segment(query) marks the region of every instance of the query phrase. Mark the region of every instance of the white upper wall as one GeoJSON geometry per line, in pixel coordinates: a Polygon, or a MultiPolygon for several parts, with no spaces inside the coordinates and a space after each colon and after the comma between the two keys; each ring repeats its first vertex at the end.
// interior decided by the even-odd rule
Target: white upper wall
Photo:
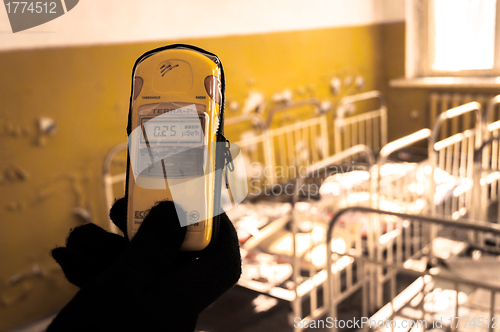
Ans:
{"type": "Polygon", "coordinates": [[[364,25],[389,22],[404,21],[404,0],[246,0],[99,0],[80,0],[76,7],[64,15],[42,25],[17,33],[12,33],[5,7],[0,6],[0,51],[21,49],[55,47],[73,45],[86,45],[137,42],[189,38],[261,33],[333,27],[364,25]]]}

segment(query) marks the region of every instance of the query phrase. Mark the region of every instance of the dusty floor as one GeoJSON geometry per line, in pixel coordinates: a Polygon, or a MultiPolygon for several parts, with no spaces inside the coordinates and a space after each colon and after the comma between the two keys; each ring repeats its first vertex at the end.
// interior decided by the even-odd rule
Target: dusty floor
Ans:
{"type": "MultiPolygon", "coordinates": [[[[225,294],[217,301],[199,316],[196,332],[253,332],[257,331],[261,332],[290,332],[295,330],[293,324],[289,324],[288,318],[292,313],[290,303],[279,300],[277,304],[265,311],[258,313],[255,312],[255,305],[251,302],[260,295],[255,292],[239,286],[235,286],[225,294]]],[[[358,292],[342,303],[339,309],[339,315],[338,319],[346,320],[361,316],[360,306],[361,304],[361,292],[358,292]]],[[[398,293],[408,286],[415,278],[408,276],[398,275],[397,289],[398,293]]],[[[324,332],[329,331],[326,329],[316,328],[309,330],[313,331],[324,332]]],[[[347,332],[354,330],[344,329],[340,331],[347,332]]]]}

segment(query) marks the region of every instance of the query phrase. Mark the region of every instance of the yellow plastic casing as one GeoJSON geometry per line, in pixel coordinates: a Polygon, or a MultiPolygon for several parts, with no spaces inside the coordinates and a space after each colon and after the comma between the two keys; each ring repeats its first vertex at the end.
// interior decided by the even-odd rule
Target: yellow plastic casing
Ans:
{"type": "MultiPolygon", "coordinates": [[[[216,135],[219,123],[219,115],[221,99],[220,83],[221,71],[217,64],[209,57],[195,50],[179,48],[161,50],[145,58],[136,64],[133,80],[133,88],[131,102],[131,130],[135,129],[141,125],[139,110],[156,110],[148,116],[157,116],[179,107],[183,107],[194,104],[200,116],[204,115],[205,123],[205,134],[207,154],[204,170],[204,188],[199,187],[199,181],[190,181],[184,177],[183,179],[165,179],[166,189],[146,189],[136,184],[130,164],[128,180],[128,216],[127,231],[131,240],[149,211],[158,201],[173,200],[168,184],[183,183],[182,198],[176,190],[176,203],[183,207],[182,201],[193,199],[200,199],[205,202],[201,208],[206,210],[200,215],[213,216],[215,180],[214,172],[215,168],[215,150],[216,135]]],[[[187,231],[185,239],[181,247],[182,251],[200,251],[207,247],[212,239],[213,223],[213,218],[211,217],[187,226],[187,231]]],[[[185,211],[188,224],[196,221],[196,211],[185,211]]],[[[151,181],[151,179],[142,178],[141,181],[151,181]]],[[[167,223],[170,216],[165,216],[167,223]]]]}

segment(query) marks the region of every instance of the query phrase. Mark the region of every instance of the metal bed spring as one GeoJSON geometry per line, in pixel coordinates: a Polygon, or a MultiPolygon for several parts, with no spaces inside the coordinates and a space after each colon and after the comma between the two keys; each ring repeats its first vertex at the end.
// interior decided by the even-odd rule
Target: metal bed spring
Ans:
{"type": "MultiPolygon", "coordinates": [[[[383,210],[387,210],[395,212],[417,213],[424,213],[430,210],[434,194],[431,187],[426,185],[431,174],[429,166],[424,163],[388,163],[389,156],[400,150],[411,146],[423,140],[428,140],[431,135],[430,129],[421,129],[421,130],[387,144],[381,149],[376,166],[372,171],[372,177],[374,192],[372,199],[372,207],[383,210]]],[[[416,254],[423,246],[428,244],[429,240],[423,235],[428,231],[423,227],[412,227],[408,228],[402,227],[403,220],[391,218],[370,218],[370,233],[367,239],[368,247],[368,258],[381,260],[384,255],[388,261],[394,259],[402,264],[416,254]]],[[[394,274],[379,267],[375,267],[367,273],[371,274],[370,297],[369,309],[373,311],[377,307],[381,307],[384,284],[389,280],[395,278],[394,274]]]]}
{"type": "MultiPolygon", "coordinates": [[[[331,249],[332,241],[325,242],[325,232],[322,232],[320,238],[314,229],[308,233],[310,240],[307,248],[302,248],[299,253],[299,244],[296,237],[299,232],[299,222],[297,214],[292,213],[293,220],[292,227],[293,241],[292,279],[295,286],[293,290],[293,317],[299,317],[301,321],[316,319],[327,313],[330,306],[338,306],[340,302],[347,298],[361,287],[361,279],[357,278],[352,264],[344,259],[326,265],[324,260],[317,264],[310,264],[306,267],[302,265],[303,261],[316,257],[323,257],[326,252],[325,246],[331,249]],[[325,296],[329,293],[326,282],[328,266],[336,268],[333,277],[338,283],[332,296],[325,296]],[[339,287],[342,279],[345,287],[339,287]]],[[[336,165],[354,156],[363,155],[366,161],[363,165],[365,169],[370,169],[375,160],[371,149],[364,145],[357,145],[308,167],[306,171],[296,182],[293,200],[294,206],[300,201],[299,192],[308,177],[327,176],[329,171],[335,169],[334,173],[339,174],[336,165]]],[[[360,224],[355,225],[345,225],[344,229],[338,233],[335,241],[342,240],[346,247],[353,247],[360,253],[364,251],[360,224]]],[[[322,224],[318,222],[317,226],[326,228],[326,223],[322,224]]],[[[368,190],[368,198],[372,192],[368,190]]],[[[369,186],[371,180],[367,180],[369,186]]],[[[336,209],[335,205],[330,207],[336,209]]],[[[343,195],[347,197],[347,192],[343,195]]],[[[297,324],[296,319],[293,324],[297,324]]]]}
{"type": "Polygon", "coordinates": [[[368,146],[374,151],[381,149],[387,142],[387,110],[385,100],[380,92],[376,90],[345,97],[341,99],[337,105],[334,122],[334,134],[335,154],[357,144],[363,144],[368,146]],[[349,105],[353,106],[353,104],[369,100],[377,99],[379,103],[379,108],[375,110],[352,116],[346,117],[349,105]]]}
{"type": "MultiPolygon", "coordinates": [[[[429,159],[434,173],[437,167],[450,175],[462,179],[469,179],[471,184],[473,179],[474,159],[474,151],[482,145],[482,110],[481,105],[477,102],[472,102],[450,109],[440,114],[435,123],[429,143],[429,159]],[[469,113],[475,114],[475,128],[468,128],[464,130],[446,138],[438,140],[442,127],[451,121],[452,125],[458,117],[469,115],[469,113]]],[[[445,216],[457,219],[465,215],[470,210],[471,196],[471,186],[464,183],[462,190],[457,190],[455,193],[438,205],[433,205],[432,215],[437,216],[445,216]]],[[[434,176],[430,178],[432,187],[435,187],[434,180],[434,176]]]]}
{"type": "MultiPolygon", "coordinates": [[[[395,278],[391,280],[389,291],[390,302],[369,318],[375,322],[398,320],[430,320],[435,319],[426,314],[423,299],[433,286],[430,282],[436,282],[452,284],[455,292],[455,300],[450,322],[452,332],[458,330],[459,324],[457,317],[464,316],[464,309],[472,309],[465,314],[472,315],[483,315],[490,318],[498,317],[498,307],[496,299],[500,293],[500,285],[472,278],[467,278],[456,274],[443,272],[436,267],[429,269],[425,262],[433,262],[432,249],[429,247],[419,251],[420,258],[424,259],[423,268],[413,268],[398,261],[394,257],[390,260],[372,259],[363,255],[354,250],[349,251],[344,255],[353,259],[358,267],[358,272],[362,285],[362,294],[361,317],[368,317],[368,309],[369,295],[368,288],[370,275],[366,273],[370,267],[375,265],[391,271],[395,274],[400,273],[413,276],[417,279],[404,291],[398,295],[395,278]],[[459,301],[459,290],[466,287],[472,291],[489,292],[489,299],[485,302],[487,308],[473,309],[472,304],[459,301]],[[418,310],[410,312],[404,310],[405,306],[413,302],[418,310]]],[[[364,207],[349,207],[339,211],[330,222],[327,234],[327,242],[332,240],[333,231],[339,220],[345,213],[355,211],[366,214],[372,218],[376,216],[380,218],[384,217],[404,220],[400,227],[408,227],[415,225],[439,226],[445,229],[467,230],[500,236],[500,225],[477,221],[465,221],[446,218],[440,218],[387,211],[364,207]]],[[[334,296],[331,291],[335,286],[334,272],[328,269],[327,282],[330,293],[329,298],[334,296]]],[[[333,261],[333,255],[337,255],[327,245],[327,265],[331,265],[333,261]]],[[[336,307],[330,306],[329,317],[337,317],[336,307]]],[[[362,326],[364,331],[382,327],[366,324],[362,326]]],[[[488,324],[489,331],[493,331],[493,324],[488,324]]],[[[394,330],[390,325],[385,331],[394,330]]],[[[485,250],[489,248],[474,247],[485,250]]],[[[494,255],[498,255],[500,251],[496,251],[494,255]]],[[[336,325],[331,330],[336,331],[336,325]]],[[[415,328],[416,332],[423,330],[415,328]]],[[[474,269],[470,265],[467,269],[474,269]]],[[[433,326],[432,321],[428,324],[433,326]]]]}

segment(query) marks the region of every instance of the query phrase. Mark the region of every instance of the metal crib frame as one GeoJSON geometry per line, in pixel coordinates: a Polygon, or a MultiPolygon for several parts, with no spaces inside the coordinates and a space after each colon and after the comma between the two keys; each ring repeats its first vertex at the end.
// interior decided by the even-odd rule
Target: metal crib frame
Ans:
{"type": "MultiPolygon", "coordinates": [[[[474,220],[493,222],[500,225],[500,206],[498,189],[500,180],[500,170],[498,165],[499,161],[498,154],[498,148],[500,136],[496,135],[488,139],[479,149],[475,151],[473,187],[471,201],[471,215],[474,220]],[[496,220],[491,220],[488,216],[488,211],[490,206],[493,202],[497,202],[496,220]]],[[[482,246],[488,246],[500,249],[500,236],[484,238],[482,234],[471,231],[469,234],[469,241],[482,246]]],[[[489,127],[497,131],[500,126],[500,120],[489,127]]]]}
{"type": "MultiPolygon", "coordinates": [[[[476,157],[478,153],[482,153],[482,160],[475,160],[475,176],[480,178],[475,178],[475,186],[479,185],[481,188],[479,204],[474,204],[478,209],[475,214],[475,219],[486,220],[486,216],[480,206],[486,202],[488,206],[492,202],[499,200],[500,178],[500,146],[499,142],[500,132],[500,120],[492,121],[493,113],[495,109],[500,103],[500,95],[497,95],[488,102],[484,119],[483,128],[483,144],[480,149],[476,151],[476,157]]],[[[497,218],[496,222],[500,224],[500,203],[497,213],[497,218]]]]}
{"type": "MultiPolygon", "coordinates": [[[[277,166],[302,168],[306,166],[306,173],[313,172],[319,167],[324,167],[329,164],[336,163],[361,153],[366,154],[370,165],[374,164],[373,154],[370,148],[361,144],[348,143],[344,150],[337,148],[335,154],[329,158],[329,130],[327,112],[321,112],[317,117],[279,128],[267,130],[263,133],[242,141],[236,142],[242,149],[243,153],[247,153],[252,161],[261,164],[261,168],[274,170],[277,166]],[[298,154],[305,151],[296,151],[297,143],[302,141],[308,142],[304,145],[311,153],[302,159],[298,154]],[[323,144],[319,147],[316,139],[321,139],[323,144]]],[[[277,286],[261,292],[265,294],[292,302],[294,317],[299,317],[306,319],[316,318],[327,312],[329,306],[336,306],[359,288],[360,284],[352,281],[352,266],[348,266],[346,270],[349,275],[347,289],[342,291],[338,289],[335,298],[330,299],[325,295],[322,306],[318,300],[318,290],[323,286],[326,279],[326,270],[322,269],[316,273],[311,273],[309,278],[299,281],[299,274],[300,270],[299,261],[302,257],[298,257],[296,251],[295,234],[297,234],[297,227],[294,221],[293,226],[293,279],[295,286],[292,291],[277,286]],[[306,317],[302,317],[302,305],[305,300],[309,300],[311,314],[306,317]]],[[[364,142],[379,149],[387,142],[387,112],[384,99],[378,90],[354,96],[344,98],[341,104],[346,104],[367,99],[377,98],[381,105],[379,109],[347,118],[336,118],[333,129],[338,129],[343,122],[349,129],[367,127],[371,134],[367,135],[361,134],[360,143],[364,142]]],[[[267,123],[268,129],[274,116],[278,112],[310,103],[316,106],[321,107],[315,99],[278,107],[269,115],[267,123]]],[[[297,176],[286,176],[280,180],[273,173],[266,179],[268,186],[294,179],[297,176]]],[[[338,132],[334,131],[335,140],[339,143],[338,132]]],[[[298,178],[296,185],[298,189],[302,179],[298,178]]],[[[277,221],[277,225],[283,226],[283,221],[277,221]]],[[[304,254],[310,253],[313,248],[309,248],[304,254]]],[[[293,201],[298,201],[296,196],[293,201]]],[[[241,281],[240,285],[245,286],[241,281]]]]}
{"type": "Polygon", "coordinates": [[[321,102],[315,98],[310,98],[308,99],[286,103],[284,104],[278,105],[270,109],[265,122],[265,126],[268,130],[270,128],[274,117],[278,113],[295,108],[306,106],[310,105],[315,107],[318,114],[323,114],[327,112],[327,110],[323,110],[321,102]]]}
{"type": "MultiPolygon", "coordinates": [[[[340,282],[341,278],[341,273],[345,272],[346,287],[343,291],[340,287],[335,287],[331,296],[326,296],[332,292],[328,290],[328,284],[326,283],[328,271],[332,271],[328,267],[333,265],[328,264],[320,269],[310,268],[308,277],[302,280],[300,275],[301,267],[300,260],[309,255],[312,257],[314,249],[321,249],[320,246],[325,244],[324,240],[315,242],[311,239],[311,245],[304,251],[300,257],[297,252],[296,234],[298,234],[298,221],[293,213],[292,233],[293,235],[293,281],[295,286],[293,300],[293,317],[300,317],[302,321],[305,320],[317,319],[327,313],[330,307],[336,307],[344,300],[361,287],[360,279],[355,283],[354,278],[352,264],[348,264],[339,268],[339,270],[335,272],[333,277],[340,282]],[[302,305],[305,300],[309,300],[309,308],[310,314],[303,317],[302,305]],[[323,292],[323,303],[319,306],[318,295],[321,288],[323,292]]],[[[297,179],[293,198],[293,205],[299,201],[299,191],[305,180],[311,175],[317,174],[328,169],[328,168],[359,154],[363,154],[367,162],[367,168],[371,168],[374,164],[375,160],[373,153],[369,147],[359,144],[308,167],[302,177],[297,179]]],[[[357,249],[362,253],[362,235],[359,231],[359,238],[355,240],[357,249]]],[[[331,239],[326,242],[326,246],[331,249],[331,239]]],[[[299,328],[299,332],[303,329],[299,328]]]]}
{"type": "MultiPolygon", "coordinates": [[[[455,220],[447,218],[440,218],[387,211],[363,207],[349,207],[339,211],[330,222],[327,234],[327,244],[332,238],[332,231],[338,220],[345,213],[351,211],[357,211],[374,215],[396,218],[406,221],[407,226],[414,224],[425,224],[429,226],[451,227],[455,228],[466,229],[471,231],[489,233],[500,236],[500,226],[485,222],[477,221],[467,221],[455,220]]],[[[368,305],[366,301],[368,297],[368,287],[369,275],[364,272],[366,268],[375,265],[389,270],[394,274],[402,272],[423,278],[416,281],[424,285],[426,278],[431,273],[427,269],[423,272],[419,272],[413,269],[409,269],[396,260],[390,260],[373,259],[359,255],[355,252],[345,254],[353,259],[358,263],[360,277],[362,284],[362,296],[363,300],[362,307],[362,316],[366,318],[368,305]]],[[[500,287],[492,285],[479,281],[468,280],[457,276],[451,277],[440,274],[433,274],[433,278],[452,282],[457,292],[457,298],[455,307],[454,316],[458,318],[458,289],[460,285],[467,285],[479,288],[484,288],[491,292],[490,303],[490,317],[494,317],[495,307],[495,294],[500,292],[500,287]]],[[[396,289],[396,280],[392,278],[390,288],[390,295],[391,301],[376,314],[383,320],[391,318],[405,304],[403,300],[397,298],[396,289]]],[[[332,289],[334,281],[334,275],[330,268],[328,269],[327,277],[329,289],[332,289]]],[[[332,263],[332,251],[327,245],[327,260],[329,267],[332,263]]],[[[330,317],[337,317],[337,313],[334,307],[330,307],[330,317]]],[[[433,249],[429,248],[427,255],[431,254],[433,249]]],[[[423,256],[424,250],[420,250],[423,256]]],[[[365,325],[365,330],[369,327],[365,325]]],[[[489,331],[493,331],[491,326],[489,331]]]]}
{"type": "MultiPolygon", "coordinates": [[[[298,245],[296,237],[299,233],[296,216],[292,207],[291,216],[291,228],[293,256],[291,261],[292,265],[291,288],[287,288],[286,284],[267,287],[256,281],[240,279],[238,283],[241,287],[246,287],[272,297],[290,302],[292,306],[291,324],[297,323],[294,318],[299,317],[307,320],[316,319],[327,313],[331,305],[337,306],[343,300],[360,288],[361,284],[352,282],[352,266],[348,265],[338,271],[338,276],[344,271],[347,275],[347,288],[341,293],[337,292],[334,298],[327,297],[328,292],[326,288],[327,272],[326,266],[318,267],[304,267],[302,263],[307,260],[307,256],[311,259],[315,249],[322,250],[321,245],[325,245],[325,238],[318,240],[313,240],[312,232],[307,234],[311,240],[308,247],[302,250],[300,256],[297,251],[298,245]],[[302,308],[309,300],[309,314],[302,318],[303,312],[302,308]],[[302,270],[310,272],[307,277],[299,275],[302,270]],[[321,291],[323,295],[323,303],[319,299],[321,291]]],[[[363,154],[367,162],[367,167],[373,165],[375,160],[372,152],[367,146],[357,145],[347,150],[307,167],[296,180],[293,201],[293,205],[299,201],[300,188],[308,177],[319,173],[353,156],[363,154]]],[[[277,231],[283,228],[289,220],[287,215],[266,226],[270,231],[266,229],[261,237],[252,241],[251,245],[247,246],[248,241],[242,246],[246,249],[253,248],[277,231]]],[[[361,232],[359,232],[359,238],[356,242],[360,251],[362,246],[361,232]]]]}
{"type": "MultiPolygon", "coordinates": [[[[497,216],[495,222],[500,224],[500,206],[499,202],[500,162],[499,148],[500,134],[500,120],[492,121],[493,113],[498,105],[500,105],[500,95],[498,95],[488,101],[482,129],[483,129],[482,136],[484,143],[474,152],[474,168],[473,181],[474,185],[472,197],[472,218],[476,220],[491,221],[488,217],[487,213],[491,204],[495,202],[499,205],[496,212],[497,216]]],[[[500,249],[500,237],[493,237],[485,238],[479,233],[470,232],[468,239],[482,245],[489,245],[500,249]]]]}
{"type": "MultiPolygon", "coordinates": [[[[414,169],[409,170],[404,174],[399,174],[396,176],[391,175],[383,177],[381,173],[382,167],[387,161],[388,157],[393,153],[417,143],[423,140],[428,140],[432,134],[430,130],[425,128],[414,133],[391,142],[387,144],[381,149],[377,162],[376,174],[373,178],[377,189],[377,194],[374,200],[374,207],[381,208],[380,203],[382,195],[380,191],[383,189],[387,189],[388,193],[386,198],[389,202],[395,200],[407,203],[414,202],[416,196],[412,193],[405,195],[402,190],[406,188],[411,182],[415,180],[413,177],[408,178],[408,174],[414,175],[414,169]]],[[[430,195],[426,191],[423,195],[430,195]]]]}
{"type": "MultiPolygon", "coordinates": [[[[377,165],[377,172],[372,178],[375,182],[376,194],[374,198],[372,207],[381,209],[381,198],[390,202],[409,203],[416,205],[416,198],[425,203],[423,211],[398,211],[410,213],[427,212],[434,216],[449,216],[456,220],[472,209],[468,209],[472,201],[471,197],[473,188],[469,188],[457,194],[452,195],[441,204],[436,205],[434,201],[436,186],[434,175],[435,169],[438,167],[455,177],[466,178],[473,180],[474,158],[474,150],[481,145],[482,139],[481,129],[482,121],[480,103],[473,102],[442,112],[436,122],[433,131],[424,129],[390,143],[382,148],[377,165]],[[418,196],[406,189],[411,182],[416,183],[416,168],[411,168],[404,174],[394,175],[383,178],[380,173],[383,165],[390,154],[402,148],[407,147],[424,139],[428,139],[429,165],[424,168],[423,195],[418,196]],[[450,118],[454,125],[457,117],[468,113],[474,113],[476,117],[476,128],[470,129],[439,141],[436,140],[440,135],[440,130],[450,118]]],[[[387,229],[383,236],[392,239],[382,246],[379,239],[382,239],[380,219],[375,217],[372,221],[373,239],[369,243],[369,257],[381,260],[384,254],[388,261],[395,257],[400,264],[412,257],[403,254],[403,245],[406,253],[411,252],[408,247],[415,244],[421,236],[419,229],[413,231],[397,232],[402,229],[396,222],[386,224],[387,229]],[[394,240],[396,245],[394,251],[393,242],[394,240]],[[394,233],[392,237],[388,235],[394,233]]],[[[389,271],[385,273],[381,266],[369,271],[377,287],[370,287],[370,310],[382,305],[383,286],[387,280],[394,280],[396,274],[389,271]]],[[[438,231],[437,226],[431,225],[429,241],[431,245],[438,231]]],[[[473,233],[468,236],[472,239],[473,233]]],[[[427,231],[424,227],[421,231],[427,231]]]]}
{"type": "MultiPolygon", "coordinates": [[[[437,167],[456,177],[472,179],[473,175],[474,151],[482,146],[482,110],[481,105],[477,102],[471,102],[442,112],[436,121],[429,143],[429,158],[430,162],[433,167],[433,175],[430,179],[431,183],[431,187],[435,188],[434,173],[434,169],[437,167]],[[458,117],[468,113],[473,113],[476,118],[475,128],[465,130],[438,141],[441,129],[449,120],[453,124],[458,117]]],[[[433,205],[432,212],[432,216],[449,216],[456,220],[465,215],[469,209],[471,200],[471,188],[458,195],[454,195],[438,206],[433,205]]]]}
{"type": "MultiPolygon", "coordinates": [[[[260,186],[252,185],[248,187],[254,187],[259,189],[282,182],[286,182],[296,177],[296,171],[291,177],[289,167],[300,168],[319,161],[329,156],[329,144],[327,122],[327,115],[324,113],[319,116],[282,127],[274,129],[267,129],[261,134],[236,142],[255,168],[265,171],[271,171],[266,174],[264,183],[260,186]],[[304,147],[297,149],[301,143],[304,147]],[[276,172],[280,166],[280,172],[276,172]],[[278,173],[283,176],[278,176],[278,173]]],[[[273,116],[278,112],[310,104],[318,107],[318,100],[312,99],[304,101],[281,106],[270,114],[267,121],[267,127],[269,127],[273,116]]],[[[249,179],[249,181],[263,181],[262,177],[255,179],[249,179]]]]}
{"type": "MultiPolygon", "coordinates": [[[[382,176],[381,171],[389,156],[395,152],[419,142],[430,138],[432,132],[428,129],[421,130],[387,144],[381,149],[376,168],[372,173],[373,186],[375,194],[372,198],[372,207],[382,209],[382,199],[392,203],[396,202],[405,207],[414,206],[410,210],[397,212],[418,213],[425,212],[433,201],[434,192],[432,187],[425,188],[420,194],[406,190],[410,184],[417,184],[418,164],[410,165],[404,172],[382,176]],[[424,201],[423,211],[418,209],[417,198],[424,201]]],[[[389,261],[394,258],[401,264],[412,256],[407,253],[418,250],[422,241],[422,230],[417,228],[402,232],[401,221],[385,220],[378,218],[370,218],[370,235],[368,239],[368,256],[372,259],[382,260],[384,254],[389,261]],[[382,235],[382,225],[387,226],[382,235]]],[[[367,271],[371,276],[370,295],[369,310],[372,311],[381,306],[383,301],[383,286],[389,280],[393,280],[397,276],[390,271],[384,272],[381,267],[373,267],[367,271]]]]}
{"type": "Polygon", "coordinates": [[[375,90],[367,92],[345,97],[341,99],[337,105],[334,122],[334,132],[335,154],[357,144],[363,144],[369,146],[373,151],[377,151],[387,143],[387,109],[385,100],[381,92],[375,90]],[[377,99],[380,105],[378,109],[352,116],[345,117],[346,106],[359,102],[372,99],[377,99]]]}

